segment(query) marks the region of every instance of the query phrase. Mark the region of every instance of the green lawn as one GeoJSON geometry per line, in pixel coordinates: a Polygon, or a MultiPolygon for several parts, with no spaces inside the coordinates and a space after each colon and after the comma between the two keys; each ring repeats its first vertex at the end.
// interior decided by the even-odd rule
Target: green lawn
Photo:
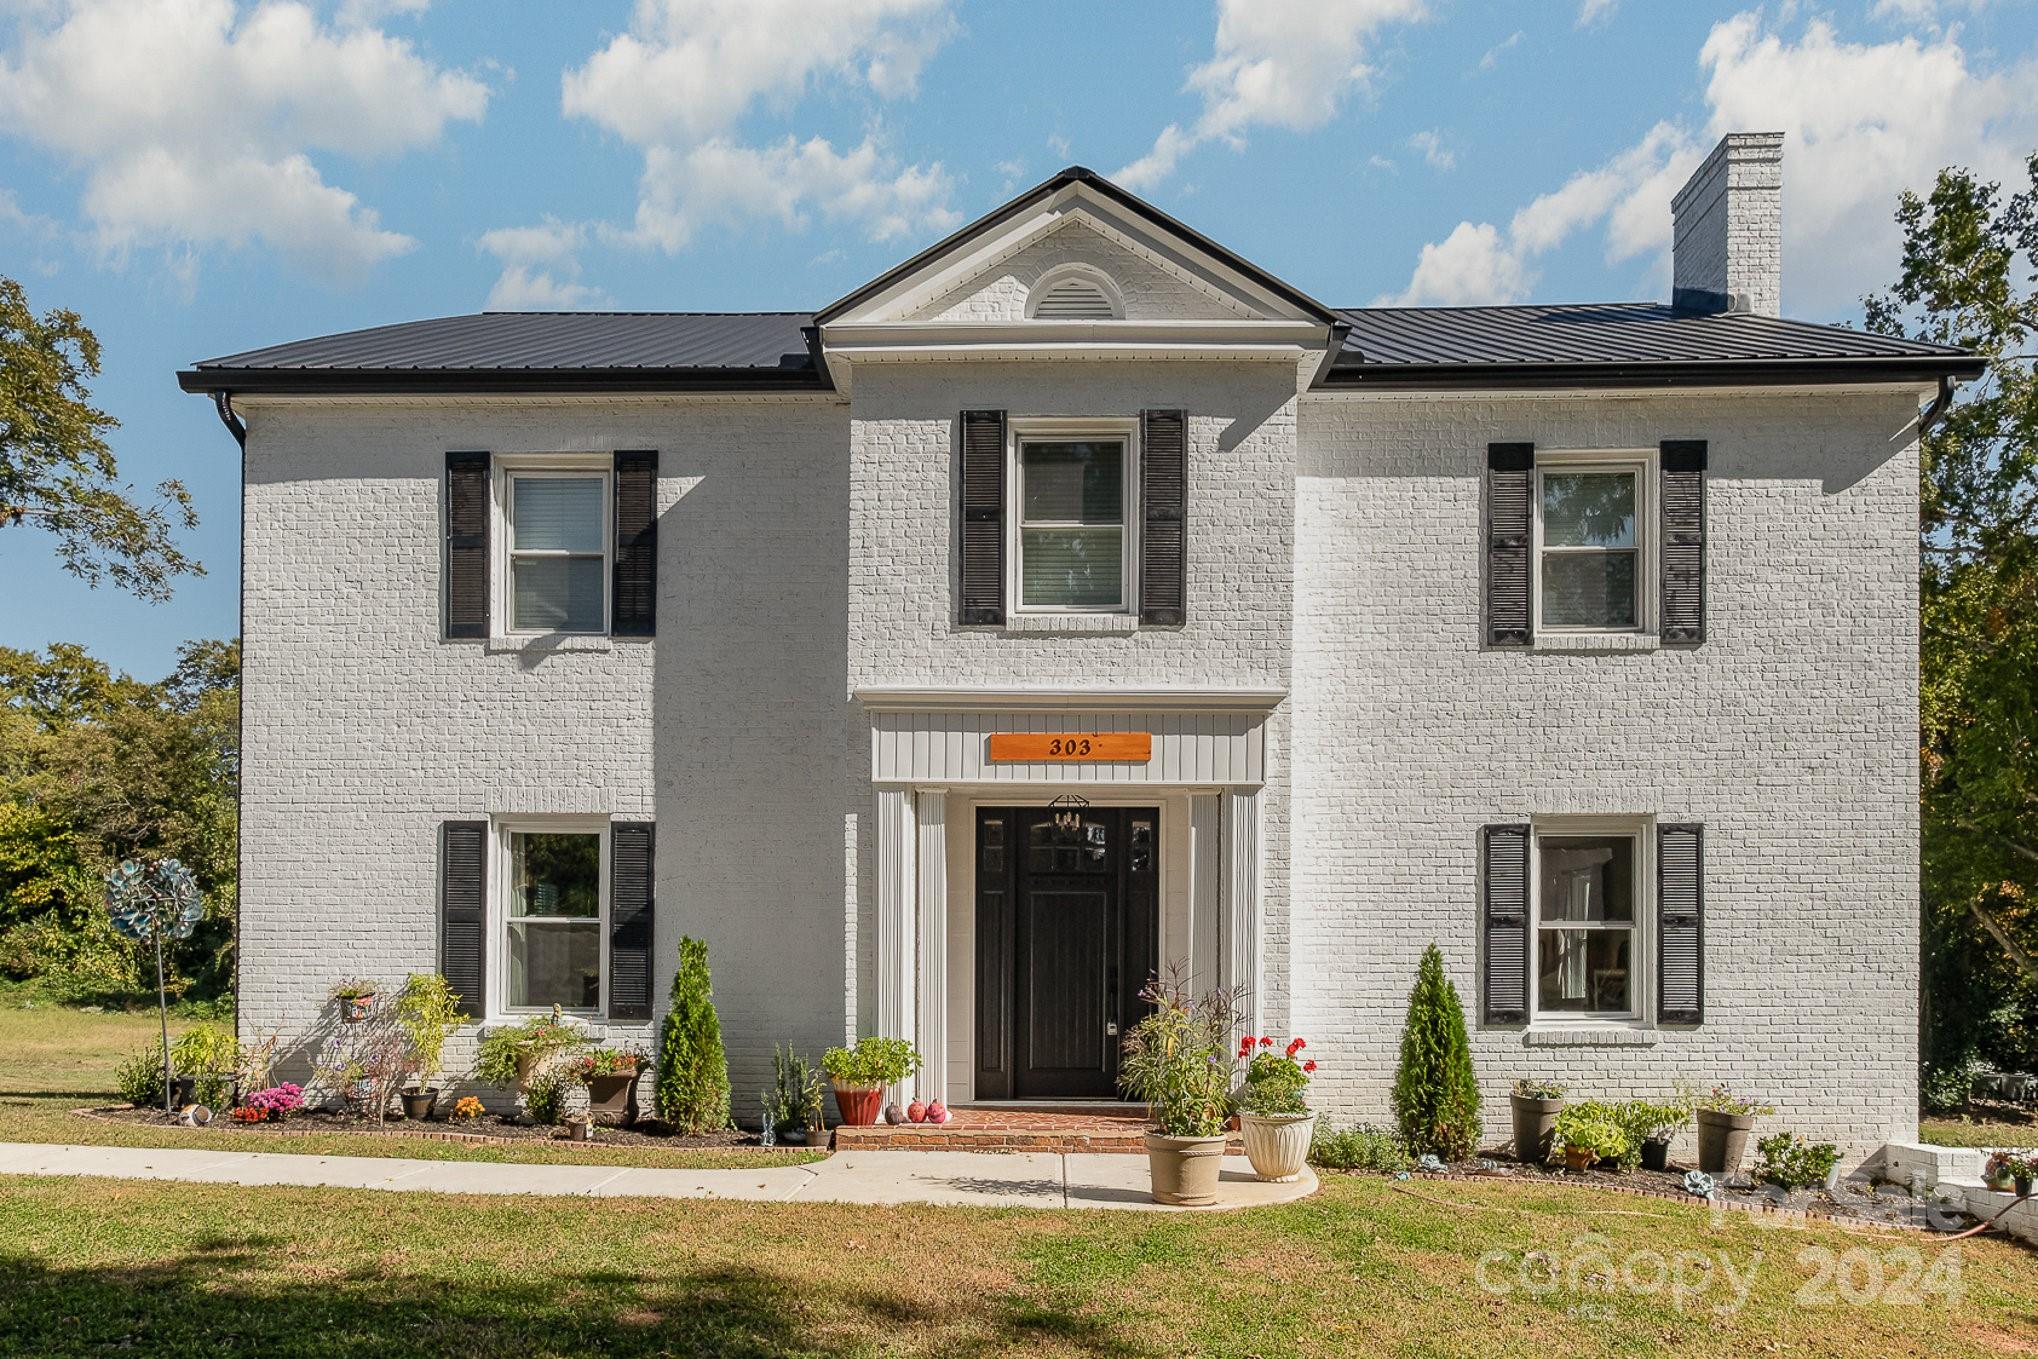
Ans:
{"type": "MultiPolygon", "coordinates": [[[[750,1149],[707,1150],[557,1145],[489,1146],[404,1136],[321,1133],[253,1135],[233,1130],[168,1129],[118,1124],[76,1116],[75,1108],[113,1102],[113,1073],[120,1060],[139,1046],[160,1042],[155,1010],[95,1012],[34,1001],[33,994],[17,989],[0,996],[0,1140],[142,1146],[211,1147],[324,1155],[343,1155],[534,1164],[568,1163],[686,1168],[733,1168],[793,1164],[819,1159],[820,1152],[750,1149]]],[[[172,1038],[192,1021],[172,1019],[172,1038]]]]}
{"type": "MultiPolygon", "coordinates": [[[[1296,1204],[1232,1214],[1185,1215],[638,1200],[524,1199],[0,1176],[0,1355],[302,1355],[336,1359],[412,1356],[1039,1354],[1133,1359],[1178,1355],[1738,1355],[1939,1356],[2038,1354],[2038,1253],[1991,1236],[1962,1241],[1781,1226],[1700,1207],[1542,1184],[1408,1182],[1331,1175],[1318,1195],[1296,1204]]],[[[102,1092],[116,1055],[152,1030],[153,1016],[0,1012],[0,1137],[78,1140],[87,1129],[125,1141],[143,1131],[90,1124],[62,1111],[102,1092]]]]}
{"type": "Polygon", "coordinates": [[[1920,1140],[1926,1143],[1956,1147],[2038,1147],[2038,1116],[2007,1106],[1991,1106],[1984,1115],[1967,1117],[1925,1117],[1920,1121],[1920,1140]]]}

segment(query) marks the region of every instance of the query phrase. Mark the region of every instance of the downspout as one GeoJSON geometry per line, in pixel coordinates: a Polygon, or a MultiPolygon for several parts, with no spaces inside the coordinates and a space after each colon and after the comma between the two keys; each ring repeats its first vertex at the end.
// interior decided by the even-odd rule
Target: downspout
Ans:
{"type": "Polygon", "coordinates": [[[232,392],[222,389],[214,392],[215,406],[221,421],[232,435],[244,454],[247,434],[247,428],[243,419],[234,411],[232,401],[232,392]]]}
{"type": "Polygon", "coordinates": [[[1950,377],[1942,376],[1938,379],[1939,387],[1938,393],[1920,417],[1918,431],[1920,438],[1929,433],[1933,426],[1943,418],[1951,404],[1954,382],[1950,377]]]}

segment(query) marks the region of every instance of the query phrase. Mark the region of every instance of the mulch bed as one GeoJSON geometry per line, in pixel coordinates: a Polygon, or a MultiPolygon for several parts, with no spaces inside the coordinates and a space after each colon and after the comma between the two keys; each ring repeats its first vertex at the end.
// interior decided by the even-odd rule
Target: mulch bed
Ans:
{"type": "MultiPolygon", "coordinates": [[[[1714,1204],[1731,1209],[1856,1225],[1949,1231],[1962,1230],[1975,1222],[1964,1210],[1915,1196],[1904,1186],[1874,1183],[1861,1175],[1842,1180],[1832,1192],[1822,1188],[1787,1192],[1775,1186],[1756,1183],[1744,1173],[1736,1178],[1716,1176],[1714,1204]]],[[[1664,1172],[1638,1168],[1627,1173],[1589,1168],[1583,1171],[1527,1165],[1505,1155],[1495,1154],[1448,1166],[1442,1175],[1413,1170],[1410,1179],[1504,1179],[1524,1183],[1569,1184],[1632,1195],[1694,1203],[1702,1202],[1684,1188],[1684,1176],[1691,1167],[1674,1163],[1664,1172]]]]}
{"type": "MultiPolygon", "coordinates": [[[[721,1149],[756,1148],[762,1145],[757,1133],[737,1130],[694,1136],[680,1135],[656,1119],[643,1119],[630,1127],[598,1126],[591,1144],[572,1144],[563,1127],[522,1123],[493,1114],[452,1124],[436,1119],[420,1123],[393,1117],[378,1125],[373,1119],[357,1113],[322,1111],[295,1112],[287,1120],[241,1123],[220,1111],[205,1129],[257,1139],[273,1135],[338,1134],[405,1137],[488,1145],[551,1143],[613,1147],[658,1147],[672,1149],[721,1149]]],[[[161,1109],[112,1106],[76,1111],[82,1115],[108,1121],[158,1128],[185,1127],[181,1119],[169,1117],[161,1109]]]]}

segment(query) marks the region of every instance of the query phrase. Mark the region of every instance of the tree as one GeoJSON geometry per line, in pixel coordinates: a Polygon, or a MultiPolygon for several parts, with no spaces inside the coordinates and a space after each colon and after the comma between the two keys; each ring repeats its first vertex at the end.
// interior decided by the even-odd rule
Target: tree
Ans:
{"type": "Polygon", "coordinates": [[[718,1017],[712,1001],[706,942],[683,936],[679,946],[679,960],[671,988],[669,1009],[661,1031],[654,1099],[661,1119],[685,1135],[696,1135],[728,1127],[730,1086],[718,1017]]]}
{"type": "Polygon", "coordinates": [[[1462,1004],[1454,985],[1446,977],[1439,948],[1432,942],[1423,955],[1409,1001],[1392,1101],[1400,1130],[1412,1153],[1433,1153],[1446,1160],[1463,1160],[1475,1150],[1480,1130],[1478,1088],[1471,1060],[1462,1004]]]}
{"type": "Polygon", "coordinates": [[[157,503],[142,505],[118,479],[118,466],[105,437],[119,422],[91,403],[87,382],[99,374],[101,346],[76,312],[57,308],[36,316],[19,282],[0,276],[0,529],[27,524],[53,532],[64,568],[95,587],[104,579],[147,600],[167,600],[175,577],[204,571],[171,540],[173,524],[191,530],[197,523],[190,496],[178,480],[165,480],[156,489],[157,503]]]}
{"type": "Polygon", "coordinates": [[[1920,441],[1921,814],[1923,831],[1924,1054],[1928,1070],[1951,1073],[1940,1085],[1957,1093],[1967,1064],[1978,1055],[2019,1066],[2038,1054],[2038,720],[2038,348],[2038,153],[2025,165],[2027,184],[2009,196],[1960,167],[1942,170],[1928,196],[1905,193],[1896,214],[1905,238],[1901,275],[1889,293],[1865,300],[1871,330],[1969,348],[1987,359],[1987,369],[1920,441]]]}

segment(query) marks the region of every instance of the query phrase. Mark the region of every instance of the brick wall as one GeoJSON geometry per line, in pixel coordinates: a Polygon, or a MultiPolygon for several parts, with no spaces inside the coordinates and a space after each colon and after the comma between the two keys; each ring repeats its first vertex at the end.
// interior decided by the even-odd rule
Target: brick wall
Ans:
{"type": "Polygon", "coordinates": [[[1647,399],[1578,397],[1321,399],[1303,405],[1299,464],[1293,750],[1297,1022],[1324,1063],[1321,1086],[1334,1117],[1385,1119],[1398,1037],[1419,952],[1434,938],[1473,1018],[1479,1013],[1477,837],[1481,824],[1558,813],[1644,814],[1706,823],[1707,1015],[1703,1028],[1657,1034],[1652,1046],[1537,1047],[1520,1030],[1477,1031],[1473,1044],[1491,1129],[1505,1127],[1507,1086],[1520,1075],[1564,1078],[1578,1094],[1627,1095],[1727,1080],[1774,1100],[1781,1124],[1864,1147],[1915,1127],[1917,891],[1914,397],[1779,394],[1647,399]],[[1531,440],[1545,448],[1648,448],[1669,437],[1709,440],[1709,640],[1700,648],[1623,655],[1481,650],[1480,481],[1488,440],[1531,440]]]}

